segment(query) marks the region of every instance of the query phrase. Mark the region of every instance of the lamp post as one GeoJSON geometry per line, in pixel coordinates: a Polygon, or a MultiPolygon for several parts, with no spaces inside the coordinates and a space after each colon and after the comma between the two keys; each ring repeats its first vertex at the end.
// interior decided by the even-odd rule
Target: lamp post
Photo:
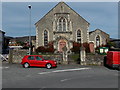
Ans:
{"type": "Polygon", "coordinates": [[[32,48],[31,37],[31,10],[32,6],[30,5],[28,5],[29,11],[30,11],[29,14],[30,15],[29,18],[30,22],[29,20],[29,30],[30,28],[29,35],[29,55],[33,54],[32,53],[32,49],[30,48],[32,48]]]}

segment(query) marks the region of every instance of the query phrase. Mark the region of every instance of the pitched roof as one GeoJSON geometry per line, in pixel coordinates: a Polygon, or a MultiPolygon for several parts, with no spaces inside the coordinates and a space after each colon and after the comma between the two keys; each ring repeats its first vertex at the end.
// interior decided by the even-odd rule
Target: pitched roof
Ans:
{"type": "Polygon", "coordinates": [[[95,29],[97,30],[91,31],[88,33],[90,34],[98,30],[108,35],[110,35],[100,29],[95,29]]]}
{"type": "Polygon", "coordinates": [[[5,34],[5,32],[1,30],[0,31],[1,32],[5,34]]]}
{"type": "Polygon", "coordinates": [[[75,11],[68,5],[64,2],[62,2],[64,1],[60,2],[55,6],[46,14],[42,17],[39,21],[36,22],[35,25],[40,21],[42,21],[40,20],[42,19],[47,15],[55,8],[60,4],[64,4],[74,12],[84,20],[89,24],[91,24],[87,21],[75,11]]]}

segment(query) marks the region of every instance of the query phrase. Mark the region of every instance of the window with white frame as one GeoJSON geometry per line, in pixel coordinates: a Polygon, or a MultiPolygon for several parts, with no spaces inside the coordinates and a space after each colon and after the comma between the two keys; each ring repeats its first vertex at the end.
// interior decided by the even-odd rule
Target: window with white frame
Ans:
{"type": "Polygon", "coordinates": [[[46,29],[44,32],[44,46],[47,46],[48,44],[48,31],[46,29]]]}
{"type": "Polygon", "coordinates": [[[77,32],[77,42],[80,43],[81,43],[81,31],[79,29],[77,32]]]}
{"type": "Polygon", "coordinates": [[[96,47],[99,47],[100,45],[100,38],[99,34],[96,38],[96,47]]]}
{"type": "Polygon", "coordinates": [[[67,20],[64,18],[62,17],[58,19],[58,31],[66,31],[67,24],[67,20]]]}

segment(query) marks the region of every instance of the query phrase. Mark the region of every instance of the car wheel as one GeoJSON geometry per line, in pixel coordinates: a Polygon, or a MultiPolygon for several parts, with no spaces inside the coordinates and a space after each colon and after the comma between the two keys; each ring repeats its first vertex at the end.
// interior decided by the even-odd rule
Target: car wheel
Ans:
{"type": "Polygon", "coordinates": [[[52,66],[49,62],[47,65],[46,63],[46,68],[48,69],[52,68],[52,66]]]}
{"type": "Polygon", "coordinates": [[[118,66],[118,71],[120,71],[120,66],[118,66]]]}
{"type": "Polygon", "coordinates": [[[29,63],[24,63],[23,66],[24,68],[28,68],[30,66],[29,63]]]}

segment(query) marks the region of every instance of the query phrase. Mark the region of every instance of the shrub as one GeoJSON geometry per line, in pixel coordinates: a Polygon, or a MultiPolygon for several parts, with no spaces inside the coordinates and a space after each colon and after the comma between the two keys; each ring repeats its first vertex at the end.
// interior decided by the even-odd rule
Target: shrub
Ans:
{"type": "Polygon", "coordinates": [[[39,52],[45,52],[46,51],[44,46],[39,46],[36,50],[37,54],[39,52]]]}
{"type": "Polygon", "coordinates": [[[75,42],[73,42],[73,48],[70,50],[75,53],[79,53],[80,52],[80,48],[82,44],[85,48],[85,50],[88,54],[90,52],[89,45],[88,43],[83,43],[83,44],[75,42]]]}
{"type": "Polygon", "coordinates": [[[73,42],[73,48],[70,50],[75,53],[79,53],[81,44],[76,42],[73,42]]]}
{"type": "Polygon", "coordinates": [[[49,42],[47,46],[40,46],[36,49],[36,53],[40,52],[43,53],[54,53],[55,50],[53,46],[53,42],[50,42],[50,44],[49,42]]]}

